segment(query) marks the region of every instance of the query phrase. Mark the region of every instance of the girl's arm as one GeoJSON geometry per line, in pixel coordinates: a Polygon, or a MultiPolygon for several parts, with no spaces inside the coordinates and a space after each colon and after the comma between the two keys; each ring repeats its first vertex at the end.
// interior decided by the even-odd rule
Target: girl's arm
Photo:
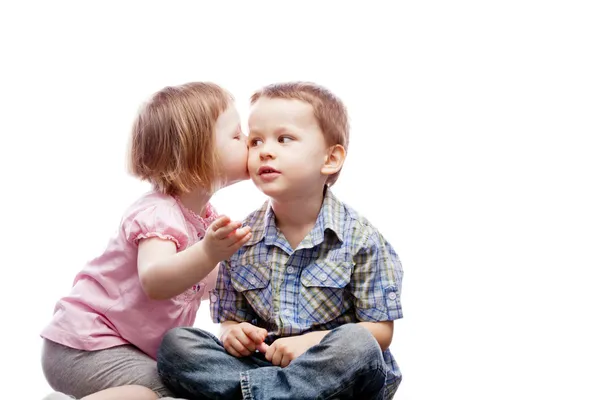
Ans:
{"type": "Polygon", "coordinates": [[[140,241],[138,247],[138,272],[142,288],[151,299],[159,300],[171,298],[183,292],[207,276],[221,260],[227,259],[245,243],[251,238],[249,226],[240,229],[241,223],[231,221],[226,217],[221,217],[208,228],[204,239],[182,251],[178,252],[174,242],[154,237],[140,241]]]}

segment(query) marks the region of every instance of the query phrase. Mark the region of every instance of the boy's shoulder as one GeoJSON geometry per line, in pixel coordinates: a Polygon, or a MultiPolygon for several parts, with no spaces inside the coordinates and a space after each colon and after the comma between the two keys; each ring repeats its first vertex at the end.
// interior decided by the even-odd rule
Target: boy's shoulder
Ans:
{"type": "MultiPolygon", "coordinates": [[[[357,247],[364,246],[369,239],[380,235],[378,229],[363,215],[333,194],[332,190],[328,188],[320,213],[322,216],[324,224],[324,229],[331,229],[342,241],[356,250],[357,247]]],[[[237,253],[238,257],[247,252],[254,246],[260,243],[267,233],[267,230],[270,223],[274,223],[272,212],[268,199],[258,208],[249,214],[242,222],[243,224],[251,227],[252,237],[237,253]]]]}
{"type": "Polygon", "coordinates": [[[379,235],[378,229],[365,216],[349,205],[332,194],[334,193],[330,193],[330,211],[333,219],[339,218],[339,223],[332,223],[332,225],[337,225],[340,232],[335,232],[343,236],[343,239],[350,239],[354,242],[364,243],[370,237],[374,235],[379,235]]]}

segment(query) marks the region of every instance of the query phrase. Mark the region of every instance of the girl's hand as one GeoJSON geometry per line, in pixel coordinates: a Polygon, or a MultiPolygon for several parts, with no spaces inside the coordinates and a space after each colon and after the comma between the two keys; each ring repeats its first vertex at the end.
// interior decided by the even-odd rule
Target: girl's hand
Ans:
{"type": "Polygon", "coordinates": [[[206,254],[212,262],[213,265],[230,258],[237,250],[251,238],[250,228],[248,226],[241,228],[241,223],[232,221],[226,216],[221,216],[209,226],[202,241],[206,254]]]}

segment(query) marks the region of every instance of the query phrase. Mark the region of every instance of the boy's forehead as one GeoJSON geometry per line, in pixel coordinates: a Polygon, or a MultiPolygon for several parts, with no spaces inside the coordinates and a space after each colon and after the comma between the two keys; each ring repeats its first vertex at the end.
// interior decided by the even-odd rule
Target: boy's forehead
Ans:
{"type": "Polygon", "coordinates": [[[312,105],[301,100],[294,99],[272,98],[261,97],[250,107],[249,124],[292,123],[310,123],[314,121],[314,111],[312,105]]]}

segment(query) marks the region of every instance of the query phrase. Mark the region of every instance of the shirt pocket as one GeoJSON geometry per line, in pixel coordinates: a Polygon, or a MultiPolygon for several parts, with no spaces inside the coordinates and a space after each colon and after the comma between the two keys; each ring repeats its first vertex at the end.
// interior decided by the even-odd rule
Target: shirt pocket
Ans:
{"type": "Polygon", "coordinates": [[[253,265],[238,265],[230,269],[231,283],[235,290],[243,295],[249,304],[263,320],[268,320],[271,309],[272,298],[270,281],[271,275],[271,270],[268,266],[258,265],[253,265]]]}
{"type": "Polygon", "coordinates": [[[353,264],[350,262],[343,262],[322,261],[310,265],[304,268],[301,275],[300,316],[309,320],[320,324],[328,322],[341,315],[345,311],[346,295],[346,288],[350,282],[353,264]]]}

